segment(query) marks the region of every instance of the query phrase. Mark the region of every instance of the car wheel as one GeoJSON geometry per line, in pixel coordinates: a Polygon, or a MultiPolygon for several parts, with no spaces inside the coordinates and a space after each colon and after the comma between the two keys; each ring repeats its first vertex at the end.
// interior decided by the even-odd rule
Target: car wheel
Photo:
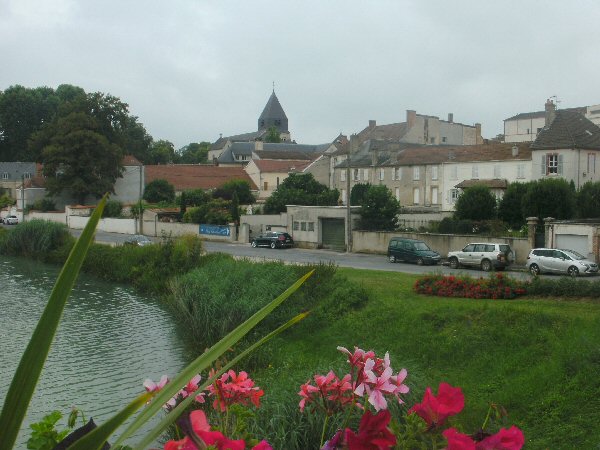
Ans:
{"type": "Polygon", "coordinates": [[[417,265],[423,265],[424,263],[424,262],[423,258],[419,257],[416,261],[417,265]]]}
{"type": "Polygon", "coordinates": [[[484,259],[481,263],[481,269],[486,272],[490,271],[492,269],[492,265],[490,261],[486,259],[484,259]]]}
{"type": "Polygon", "coordinates": [[[459,263],[457,258],[455,257],[453,257],[449,259],[449,266],[453,269],[458,269],[459,267],[459,263]]]}
{"type": "Polygon", "coordinates": [[[276,248],[276,244],[273,240],[270,245],[271,249],[275,249],[276,248]]]}
{"type": "Polygon", "coordinates": [[[391,263],[395,263],[396,261],[396,259],[394,255],[390,255],[389,258],[389,262],[391,263]]]}
{"type": "Polygon", "coordinates": [[[255,248],[257,247],[257,243],[256,241],[252,241],[251,244],[251,246],[255,248]]]}
{"type": "Polygon", "coordinates": [[[575,266],[571,266],[570,268],[569,266],[568,272],[567,270],[568,275],[575,278],[576,277],[579,275],[579,271],[575,266]]]}
{"type": "Polygon", "coordinates": [[[530,273],[534,276],[538,276],[540,274],[540,270],[537,264],[531,264],[529,268],[530,273]]]}

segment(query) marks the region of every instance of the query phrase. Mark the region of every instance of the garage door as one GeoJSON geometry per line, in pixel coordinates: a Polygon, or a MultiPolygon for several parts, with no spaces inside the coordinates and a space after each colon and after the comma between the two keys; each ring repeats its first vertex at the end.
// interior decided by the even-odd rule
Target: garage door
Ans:
{"type": "Polygon", "coordinates": [[[322,247],[339,251],[346,251],[345,234],[345,223],[344,219],[321,219],[322,241],[322,247]]]}
{"type": "Polygon", "coordinates": [[[562,234],[558,234],[554,237],[556,238],[556,243],[555,247],[562,249],[570,249],[576,251],[584,256],[588,256],[591,250],[588,247],[588,237],[582,235],[562,234]]]}

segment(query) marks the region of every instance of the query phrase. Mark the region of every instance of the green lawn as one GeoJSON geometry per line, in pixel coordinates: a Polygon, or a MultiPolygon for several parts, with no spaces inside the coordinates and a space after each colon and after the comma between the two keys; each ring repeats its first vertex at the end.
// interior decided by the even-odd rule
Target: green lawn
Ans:
{"type": "MultiPolygon", "coordinates": [[[[300,325],[269,349],[271,361],[270,368],[255,375],[256,380],[265,390],[265,408],[273,408],[275,404],[295,405],[299,399],[296,394],[300,385],[315,373],[324,373],[331,368],[344,369],[344,358],[335,348],[339,345],[374,350],[381,355],[389,351],[394,369],[406,368],[410,374],[407,381],[412,390],[407,400],[409,406],[420,399],[426,386],[437,387],[442,380],[463,388],[466,399],[465,409],[457,418],[457,424],[473,431],[481,425],[491,401],[503,406],[509,411],[509,422],[523,428],[529,449],[596,448],[600,442],[600,303],[588,301],[563,301],[554,299],[482,300],[429,297],[415,294],[412,289],[416,276],[397,273],[349,269],[338,269],[348,279],[366,288],[371,293],[371,302],[361,310],[352,312],[329,324],[315,329],[300,325]]],[[[274,412],[269,424],[275,428],[285,426],[286,417],[280,417],[280,425],[274,412]]]]}

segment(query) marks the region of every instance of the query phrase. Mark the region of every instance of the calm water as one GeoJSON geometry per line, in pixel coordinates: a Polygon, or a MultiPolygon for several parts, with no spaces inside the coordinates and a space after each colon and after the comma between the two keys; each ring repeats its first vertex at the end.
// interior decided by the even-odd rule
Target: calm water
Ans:
{"type": "MultiPolygon", "coordinates": [[[[66,418],[59,423],[64,426],[68,413],[73,405],[85,412],[86,418],[93,417],[96,423],[101,423],[143,391],[142,381],[149,377],[156,381],[163,374],[174,375],[185,365],[186,348],[174,322],[155,300],[141,296],[128,286],[110,284],[80,275],[67,306],[21,431],[17,447],[25,449],[29,433],[29,425],[53,410],[60,410],[66,418]]],[[[0,258],[0,406],[4,403],[5,396],[22,353],[42,312],[58,274],[58,268],[16,258],[0,258]]]]}

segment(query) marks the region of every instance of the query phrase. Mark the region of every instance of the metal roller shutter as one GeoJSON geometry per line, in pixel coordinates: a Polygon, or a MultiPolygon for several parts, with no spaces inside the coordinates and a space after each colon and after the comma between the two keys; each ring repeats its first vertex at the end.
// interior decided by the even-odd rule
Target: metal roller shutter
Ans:
{"type": "Polygon", "coordinates": [[[345,223],[344,219],[321,219],[322,243],[323,248],[327,248],[339,251],[346,251],[345,234],[345,223]]]}

